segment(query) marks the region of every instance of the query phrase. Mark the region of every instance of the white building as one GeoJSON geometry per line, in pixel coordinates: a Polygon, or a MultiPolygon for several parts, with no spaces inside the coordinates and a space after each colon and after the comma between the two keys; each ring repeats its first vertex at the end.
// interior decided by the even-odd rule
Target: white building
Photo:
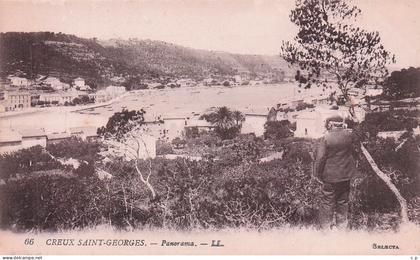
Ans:
{"type": "Polygon", "coordinates": [[[186,118],[182,117],[165,117],[167,118],[163,118],[164,123],[163,124],[163,132],[164,136],[170,140],[170,141],[177,137],[181,137],[184,133],[185,127],[187,125],[187,121],[186,118]]]}
{"type": "Polygon", "coordinates": [[[43,93],[39,95],[39,101],[47,102],[52,103],[56,103],[61,105],[67,103],[65,102],[71,103],[75,98],[79,97],[82,93],[78,91],[73,89],[73,90],[64,91],[60,91],[51,93],[43,93]]]}
{"type": "Polygon", "coordinates": [[[50,86],[51,87],[55,90],[66,90],[70,88],[70,85],[62,82],[57,78],[55,77],[48,77],[47,79],[43,80],[43,83],[50,86]]]}
{"type": "Polygon", "coordinates": [[[82,88],[85,87],[85,80],[83,78],[77,77],[79,78],[74,79],[74,84],[73,82],[74,87],[78,88],[82,88]]]}
{"type": "Polygon", "coordinates": [[[92,140],[97,138],[98,137],[97,132],[97,128],[95,127],[72,127],[71,129],[70,127],[68,132],[69,132],[71,136],[75,136],[80,138],[83,140],[92,140]]]}
{"type": "Polygon", "coordinates": [[[4,94],[4,99],[6,102],[2,105],[5,107],[5,111],[7,111],[22,110],[30,107],[31,105],[31,96],[29,92],[25,91],[5,91],[4,94]]]}
{"type": "Polygon", "coordinates": [[[332,110],[324,108],[318,108],[312,111],[303,111],[298,114],[296,121],[296,130],[294,134],[295,137],[320,138],[319,137],[323,136],[326,130],[325,124],[327,119],[331,117],[338,116],[345,118],[349,117],[348,107],[340,110],[332,110]]]}
{"type": "Polygon", "coordinates": [[[59,132],[55,132],[47,135],[47,144],[55,144],[65,140],[71,137],[71,136],[68,132],[64,132],[58,133],[59,132]]]}
{"type": "Polygon", "coordinates": [[[191,87],[196,85],[197,84],[194,80],[190,79],[180,79],[176,81],[176,84],[180,85],[180,87],[191,87]]]}
{"type": "Polygon", "coordinates": [[[232,78],[234,78],[235,83],[241,84],[242,82],[242,77],[240,75],[236,75],[232,78]]]}
{"type": "Polygon", "coordinates": [[[21,149],[22,141],[22,135],[18,132],[12,129],[8,128],[0,128],[0,154],[9,153],[17,151],[21,149]]]}
{"type": "Polygon", "coordinates": [[[111,99],[119,96],[125,93],[126,91],[125,87],[121,86],[107,86],[105,90],[108,95],[109,95],[111,99]]]}
{"type": "Polygon", "coordinates": [[[108,92],[107,91],[102,89],[94,93],[89,94],[89,97],[94,98],[94,99],[96,103],[100,103],[105,102],[111,99],[111,98],[108,92]]]}
{"type": "Polygon", "coordinates": [[[20,77],[14,76],[10,76],[7,78],[11,81],[11,85],[13,86],[20,87],[26,87],[30,84],[29,83],[28,79],[20,77]]]}
{"type": "Polygon", "coordinates": [[[245,120],[242,125],[241,132],[242,134],[253,133],[257,136],[262,136],[264,132],[264,126],[267,121],[267,114],[245,114],[245,120]]]}
{"type": "Polygon", "coordinates": [[[42,129],[22,129],[18,131],[22,136],[22,141],[21,148],[23,149],[28,148],[39,145],[43,147],[46,147],[47,143],[47,136],[44,130],[42,129]]]}

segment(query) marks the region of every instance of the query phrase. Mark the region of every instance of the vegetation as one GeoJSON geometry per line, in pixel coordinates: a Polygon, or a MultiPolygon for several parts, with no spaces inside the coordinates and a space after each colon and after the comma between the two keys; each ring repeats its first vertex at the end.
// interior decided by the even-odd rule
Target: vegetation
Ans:
{"type": "Polygon", "coordinates": [[[215,126],[215,132],[223,139],[231,139],[239,134],[242,127],[242,124],[245,120],[245,116],[239,111],[232,111],[228,108],[224,106],[225,107],[219,107],[213,112],[205,114],[200,117],[211,123],[215,126]]]}
{"type": "Polygon", "coordinates": [[[5,76],[19,72],[23,73],[26,78],[34,78],[38,75],[58,75],[63,82],[69,83],[76,77],[84,77],[92,88],[109,84],[114,76],[126,78],[123,84],[128,90],[146,87],[138,78],[157,78],[163,76],[173,76],[177,77],[186,76],[198,79],[212,74],[223,75],[234,75],[238,68],[245,69],[252,73],[268,73],[280,70],[287,70],[287,65],[278,57],[270,57],[251,55],[243,55],[224,53],[217,53],[187,48],[164,42],[145,40],[113,40],[102,42],[95,39],[86,39],[67,34],[48,32],[25,33],[9,32],[0,34],[0,55],[2,59],[0,69],[0,76],[5,76]]]}
{"type": "Polygon", "coordinates": [[[124,109],[120,112],[117,112],[112,116],[109,119],[105,127],[98,128],[98,134],[106,137],[115,136],[119,139],[124,135],[130,132],[137,126],[143,125],[144,121],[144,117],[145,111],[143,110],[135,111],[137,110],[130,110],[124,109]]]}
{"type": "Polygon", "coordinates": [[[390,76],[386,80],[384,86],[384,96],[388,98],[394,99],[413,98],[420,96],[420,68],[409,67],[410,68],[392,72],[390,76]]]}
{"type": "Polygon", "coordinates": [[[282,120],[280,121],[267,121],[264,126],[265,131],[264,132],[264,138],[267,139],[273,139],[273,140],[290,137],[293,136],[293,130],[294,128],[290,121],[286,120],[282,120]]]}
{"type": "Polygon", "coordinates": [[[419,110],[413,110],[412,111],[406,110],[393,110],[395,111],[390,111],[371,113],[367,114],[364,121],[362,122],[361,127],[362,130],[368,133],[372,136],[376,136],[378,132],[383,131],[403,131],[407,130],[410,131],[415,128],[420,124],[419,119],[419,110]]]}
{"type": "Polygon", "coordinates": [[[354,20],[361,14],[361,10],[355,6],[351,6],[344,0],[324,0],[320,1],[306,0],[298,0],[290,16],[291,21],[298,26],[299,31],[294,39],[296,43],[283,42],[282,51],[283,58],[292,64],[298,65],[302,72],[298,74],[300,82],[309,88],[312,84],[325,85],[325,76],[330,76],[335,78],[339,88],[347,101],[350,101],[348,91],[353,88],[364,88],[369,84],[381,84],[388,72],[385,66],[395,59],[385,50],[380,41],[379,32],[369,32],[355,25],[354,20]]]}
{"type": "MultiPolygon", "coordinates": [[[[210,132],[186,140],[186,149],[190,146],[207,147],[209,154],[199,161],[192,161],[184,159],[169,160],[157,158],[127,160],[123,157],[114,155],[104,160],[102,152],[107,149],[106,143],[90,142],[74,139],[48,146],[46,150],[37,147],[1,156],[2,179],[6,182],[0,186],[1,227],[18,231],[82,229],[102,224],[107,224],[119,229],[166,228],[181,230],[201,229],[250,228],[259,230],[285,226],[317,226],[318,210],[321,185],[312,178],[312,156],[316,141],[289,137],[266,141],[251,134],[239,135],[232,139],[222,140],[210,132]],[[284,151],[283,158],[260,163],[261,158],[274,151],[284,151]],[[61,164],[56,158],[66,159],[73,158],[82,163],[76,168],[61,164]],[[106,178],[101,177],[100,171],[110,175],[106,178]],[[155,194],[150,193],[151,186],[155,194]]],[[[393,194],[373,172],[364,157],[357,157],[360,174],[352,182],[350,222],[352,229],[397,229],[399,224],[398,205],[393,194]]],[[[382,169],[387,173],[406,199],[409,207],[409,218],[414,221],[419,220],[420,178],[418,140],[408,134],[400,140],[380,139],[372,136],[365,140],[366,146],[382,169]]],[[[111,117],[104,133],[105,137],[121,134],[119,141],[125,140],[124,136],[139,125],[131,123],[137,119],[141,122],[140,111],[124,111],[111,117]]],[[[372,127],[374,122],[368,119],[365,127],[372,127]]]]}

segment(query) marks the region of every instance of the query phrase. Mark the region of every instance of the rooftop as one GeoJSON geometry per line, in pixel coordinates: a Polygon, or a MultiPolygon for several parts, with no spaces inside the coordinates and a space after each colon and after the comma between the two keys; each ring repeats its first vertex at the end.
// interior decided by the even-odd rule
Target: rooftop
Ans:
{"type": "Polygon", "coordinates": [[[2,128],[4,129],[0,129],[0,142],[14,142],[21,141],[22,137],[22,135],[18,132],[12,129],[8,128],[2,128]]]}
{"type": "Polygon", "coordinates": [[[73,127],[68,129],[71,134],[84,134],[86,136],[97,136],[97,128],[93,127],[73,127]]]}
{"type": "Polygon", "coordinates": [[[55,140],[69,138],[70,136],[70,134],[66,132],[62,132],[64,133],[52,133],[47,135],[47,139],[50,140],[55,140]]]}
{"type": "Polygon", "coordinates": [[[23,137],[33,137],[46,136],[45,130],[43,129],[20,129],[19,132],[22,136],[23,137]]]}

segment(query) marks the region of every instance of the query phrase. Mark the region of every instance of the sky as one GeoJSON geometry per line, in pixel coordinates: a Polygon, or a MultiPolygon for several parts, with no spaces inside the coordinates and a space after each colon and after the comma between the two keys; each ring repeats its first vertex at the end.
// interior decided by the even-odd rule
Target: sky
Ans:
{"type": "MultiPolygon", "coordinates": [[[[248,54],[265,54],[274,55],[279,54],[282,40],[292,40],[298,29],[289,21],[289,14],[294,5],[294,0],[138,0],[134,1],[122,0],[82,0],[57,0],[53,1],[43,0],[0,0],[0,31],[47,31],[68,33],[83,37],[104,39],[117,38],[127,39],[131,38],[160,40],[194,48],[248,54]]],[[[420,66],[420,0],[352,0],[362,10],[361,25],[366,29],[379,31],[385,48],[395,54],[397,59],[396,67],[420,66]]]]}

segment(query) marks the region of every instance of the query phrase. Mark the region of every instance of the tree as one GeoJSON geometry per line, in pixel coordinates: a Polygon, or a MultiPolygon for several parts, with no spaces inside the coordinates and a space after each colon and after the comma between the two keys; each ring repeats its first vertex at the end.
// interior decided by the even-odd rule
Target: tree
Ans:
{"type": "Polygon", "coordinates": [[[234,115],[232,115],[235,122],[236,126],[241,126],[245,120],[245,115],[241,112],[236,110],[231,113],[234,115]]]}
{"type": "Polygon", "coordinates": [[[385,82],[384,87],[384,93],[386,97],[395,99],[399,99],[413,97],[420,97],[420,67],[416,68],[410,67],[410,68],[392,72],[385,82]]]}
{"type": "Polygon", "coordinates": [[[346,0],[296,0],[296,7],[291,13],[290,18],[293,23],[297,25],[299,30],[294,39],[296,43],[283,42],[281,56],[287,61],[299,67],[302,72],[298,71],[299,82],[304,84],[308,88],[313,84],[325,86],[325,76],[331,76],[335,78],[336,82],[346,101],[350,101],[348,91],[353,88],[366,88],[367,84],[381,84],[388,72],[386,65],[395,61],[395,57],[385,50],[380,41],[379,32],[369,32],[355,25],[354,21],[362,13],[358,7],[349,5],[346,0]]]}
{"type": "Polygon", "coordinates": [[[176,137],[176,138],[172,140],[172,144],[174,145],[176,149],[184,148],[187,142],[183,139],[179,138],[181,137],[176,137]]]}
{"type": "Polygon", "coordinates": [[[290,137],[293,136],[292,125],[289,120],[283,120],[279,121],[269,121],[265,123],[264,128],[265,129],[264,134],[264,138],[267,139],[273,139],[273,140],[290,137]]]}
{"type": "MultiPolygon", "coordinates": [[[[308,88],[314,83],[318,85],[325,84],[325,80],[321,79],[320,75],[333,76],[346,101],[351,102],[348,92],[354,88],[365,88],[369,84],[382,84],[388,72],[386,65],[395,61],[395,57],[385,50],[380,41],[379,32],[369,32],[356,26],[354,22],[361,13],[359,8],[350,5],[344,0],[296,0],[296,7],[291,13],[290,18],[292,22],[298,26],[298,33],[295,38],[295,43],[283,42],[281,55],[287,61],[299,67],[306,75],[299,72],[299,80],[308,88]]],[[[400,203],[401,209],[401,217],[403,222],[408,222],[406,202],[389,178],[377,165],[365,147],[361,143],[361,149],[374,172],[381,178],[395,195],[400,203]]],[[[354,108],[350,105],[349,113],[355,118],[354,108]]]]}
{"type": "Polygon", "coordinates": [[[141,111],[123,109],[122,112],[118,112],[110,117],[105,127],[98,128],[98,134],[105,138],[105,143],[108,147],[108,155],[111,156],[122,157],[133,164],[136,171],[141,181],[149,190],[153,199],[155,199],[157,195],[155,190],[150,181],[150,178],[152,174],[152,167],[150,158],[151,156],[144,138],[146,131],[144,120],[145,110],[139,110],[141,111]],[[149,159],[148,169],[144,172],[140,166],[140,162],[144,159],[149,159]]]}
{"type": "Polygon", "coordinates": [[[216,133],[223,139],[230,139],[235,137],[239,133],[242,126],[243,121],[245,120],[245,116],[239,111],[231,111],[228,107],[224,106],[222,107],[218,107],[215,111],[208,114],[201,115],[201,118],[206,120],[214,125],[216,133]]]}

